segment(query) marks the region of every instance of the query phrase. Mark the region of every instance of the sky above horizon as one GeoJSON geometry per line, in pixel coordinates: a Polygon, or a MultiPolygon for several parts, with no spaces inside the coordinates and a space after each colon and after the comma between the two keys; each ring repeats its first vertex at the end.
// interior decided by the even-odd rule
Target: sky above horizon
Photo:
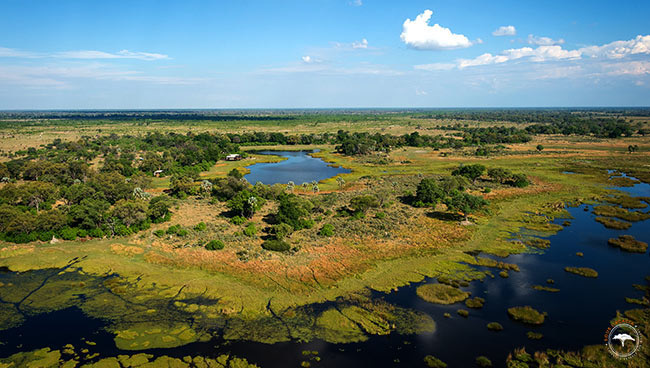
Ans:
{"type": "Polygon", "coordinates": [[[650,106],[650,1],[601,1],[458,1],[299,0],[255,1],[250,0],[188,1],[141,0],[137,1],[1,0],[0,5],[0,109],[265,108],[406,107],[650,106]]]}

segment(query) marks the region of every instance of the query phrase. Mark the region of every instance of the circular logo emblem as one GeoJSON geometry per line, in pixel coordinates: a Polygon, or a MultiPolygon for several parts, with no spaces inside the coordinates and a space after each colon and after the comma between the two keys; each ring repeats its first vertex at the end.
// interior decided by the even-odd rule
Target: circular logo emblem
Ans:
{"type": "Polygon", "coordinates": [[[641,343],[641,336],[636,327],[630,321],[617,321],[613,327],[608,328],[606,335],[606,344],[610,353],[615,357],[623,359],[631,357],[638,351],[641,343]]]}

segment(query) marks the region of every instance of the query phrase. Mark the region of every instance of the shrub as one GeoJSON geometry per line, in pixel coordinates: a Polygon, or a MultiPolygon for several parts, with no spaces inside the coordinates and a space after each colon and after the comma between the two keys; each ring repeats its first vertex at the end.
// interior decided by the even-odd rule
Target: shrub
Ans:
{"type": "Polygon", "coordinates": [[[257,234],[257,229],[253,223],[249,223],[245,228],[243,232],[245,236],[251,237],[255,236],[256,232],[257,234]]]}
{"type": "Polygon", "coordinates": [[[75,228],[66,227],[61,230],[61,238],[65,240],[75,240],[77,236],[77,229],[75,228]]]}
{"type": "Polygon", "coordinates": [[[434,179],[422,179],[417,187],[414,206],[419,207],[431,206],[434,207],[444,196],[444,191],[437,183],[434,179]]]}
{"type": "Polygon", "coordinates": [[[159,237],[163,237],[165,235],[165,231],[161,229],[157,230],[156,230],[152,233],[156,236],[159,237]]]}
{"type": "Polygon", "coordinates": [[[522,174],[513,174],[509,181],[512,186],[520,188],[526,187],[531,184],[526,175],[522,174]]]}
{"type": "Polygon", "coordinates": [[[384,219],[386,217],[386,213],[384,212],[379,212],[376,214],[376,218],[380,219],[384,219]]]}
{"type": "Polygon", "coordinates": [[[40,232],[42,233],[38,234],[38,239],[41,241],[46,242],[51,241],[54,235],[54,232],[50,231],[45,231],[47,232],[40,232]]]}
{"type": "Polygon", "coordinates": [[[334,226],[331,224],[326,224],[320,229],[319,234],[319,235],[323,236],[330,237],[334,235],[334,226]]]}
{"type": "Polygon", "coordinates": [[[205,247],[208,250],[219,250],[223,249],[225,245],[224,244],[221,240],[212,240],[206,244],[205,247]]]}
{"type": "Polygon", "coordinates": [[[185,229],[180,228],[176,233],[177,236],[184,237],[188,235],[188,231],[185,229]]]}
{"type": "Polygon", "coordinates": [[[115,234],[119,236],[126,236],[131,234],[132,232],[126,225],[122,224],[119,224],[115,229],[115,234]]]}
{"type": "Polygon", "coordinates": [[[105,236],[105,234],[103,230],[99,228],[95,228],[88,231],[88,235],[94,238],[101,238],[105,236]]]}
{"type": "Polygon", "coordinates": [[[86,230],[84,229],[78,229],[77,236],[83,238],[88,236],[88,234],[86,230]]]}
{"type": "Polygon", "coordinates": [[[207,225],[203,222],[199,222],[194,228],[194,230],[199,231],[205,231],[207,229],[207,225]]]}
{"type": "Polygon", "coordinates": [[[273,239],[269,239],[271,240],[266,240],[263,244],[262,242],[262,247],[267,250],[274,251],[280,251],[280,252],[289,250],[291,246],[287,243],[281,240],[273,239]]]}
{"type": "Polygon", "coordinates": [[[375,208],[379,206],[379,202],[377,198],[373,195],[362,195],[354,197],[350,200],[350,206],[355,213],[359,212],[364,213],[371,208],[375,208]]]}
{"type": "Polygon", "coordinates": [[[168,228],[166,231],[167,234],[173,235],[177,234],[180,229],[181,229],[180,225],[173,225],[169,227],[168,228]]]}
{"type": "Polygon", "coordinates": [[[243,175],[237,168],[233,168],[228,174],[229,177],[233,177],[234,178],[239,179],[243,178],[243,175]]]}
{"type": "Polygon", "coordinates": [[[240,225],[247,221],[246,220],[244,217],[240,216],[235,216],[230,219],[230,222],[235,225],[240,225]]]}
{"type": "Polygon", "coordinates": [[[273,234],[275,235],[277,239],[283,239],[288,236],[293,232],[293,228],[289,225],[284,223],[279,223],[281,224],[274,225],[272,229],[273,234]]]}

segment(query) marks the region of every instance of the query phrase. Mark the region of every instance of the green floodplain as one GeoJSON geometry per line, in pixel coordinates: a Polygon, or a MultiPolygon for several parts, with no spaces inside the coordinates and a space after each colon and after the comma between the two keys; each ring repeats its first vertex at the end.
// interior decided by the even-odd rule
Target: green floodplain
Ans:
{"type": "MultiPolygon", "coordinates": [[[[486,299],[462,291],[458,287],[499,274],[504,278],[520,269],[504,257],[525,252],[539,252],[550,246],[543,238],[564,228],[552,220],[569,217],[565,207],[590,203],[603,226],[619,228],[647,219],[648,197],[634,197],[608,187],[650,183],[650,142],[646,136],[650,119],[648,110],[451,110],[447,111],[279,112],[272,111],[165,113],[0,113],[0,264],[6,271],[0,283],[0,330],[15,328],[32,316],[76,306],[87,316],[104,319],[117,347],[133,354],[111,357],[93,356],[72,345],[65,351],[46,348],[0,358],[0,367],[108,366],[253,367],[242,357],[155,357],[138,351],[157,348],[172,348],[214,338],[267,343],[322,340],[331,343],[362,342],[373,336],[395,334],[409,335],[435,331],[436,323],[429,315],[372,297],[431,277],[440,283],[420,286],[416,294],[427,302],[443,304],[464,303],[468,309],[481,308],[486,299]],[[258,150],[320,150],[311,155],[352,171],[320,182],[273,185],[250,184],[241,178],[253,163],[281,161],[281,157],[256,154],[258,150]],[[242,160],[226,161],[228,154],[241,154],[242,160]]],[[[600,346],[574,352],[556,351],[527,353],[524,348],[512,352],[506,363],[512,367],[545,366],[608,367],[618,363],[600,346]]],[[[543,324],[545,313],[522,305],[507,310],[511,318],[531,324],[543,324]]],[[[648,337],[650,322],[647,299],[625,313],[648,337]]],[[[648,246],[628,237],[610,240],[611,246],[643,253],[648,246]]],[[[597,269],[574,267],[567,258],[566,271],[587,277],[597,277],[597,269]]],[[[535,285],[535,290],[555,292],[558,288],[535,285]]],[[[503,327],[495,322],[487,327],[498,331],[503,327]]],[[[650,357],[647,343],[640,356],[650,357]]],[[[438,364],[433,356],[425,364],[438,364]]],[[[542,338],[531,331],[530,339],[542,338]]]]}

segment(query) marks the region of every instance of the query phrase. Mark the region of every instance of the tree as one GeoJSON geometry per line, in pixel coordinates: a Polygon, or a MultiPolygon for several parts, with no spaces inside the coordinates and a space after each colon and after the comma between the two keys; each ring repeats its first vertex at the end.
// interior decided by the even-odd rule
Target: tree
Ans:
{"type": "Polygon", "coordinates": [[[140,224],[146,220],[147,216],[147,207],[146,203],[142,201],[130,200],[119,200],[115,205],[112,211],[112,215],[117,218],[121,220],[122,223],[128,227],[132,225],[136,225],[140,224]]]}
{"type": "Polygon", "coordinates": [[[247,181],[234,178],[230,176],[224,179],[220,179],[216,184],[213,190],[214,194],[218,199],[222,201],[226,201],[231,199],[240,192],[250,187],[250,185],[247,181]]]}
{"type": "Polygon", "coordinates": [[[456,169],[452,171],[452,175],[456,176],[457,175],[466,177],[474,182],[484,173],[486,169],[484,165],[478,164],[472,164],[470,165],[461,165],[456,169]]]}
{"type": "Polygon", "coordinates": [[[192,192],[194,181],[192,177],[185,175],[172,175],[170,182],[170,188],[172,193],[177,196],[181,196],[189,194],[192,192]]]}
{"type": "Polygon", "coordinates": [[[149,217],[154,221],[159,221],[165,219],[169,215],[171,206],[173,205],[173,200],[166,195],[161,195],[151,199],[149,203],[147,212],[149,217]]]}
{"type": "Polygon", "coordinates": [[[509,170],[501,168],[490,168],[487,173],[490,178],[495,181],[502,183],[506,180],[510,178],[512,174],[509,170]]]}
{"type": "Polygon", "coordinates": [[[274,234],[277,239],[281,240],[290,235],[294,230],[292,226],[288,224],[284,223],[281,223],[274,225],[272,229],[272,233],[274,234]]]}
{"type": "Polygon", "coordinates": [[[208,180],[203,180],[201,184],[200,191],[202,196],[205,197],[209,197],[211,193],[213,188],[213,183],[208,180]]]}
{"type": "Polygon", "coordinates": [[[444,202],[450,210],[454,210],[458,211],[462,213],[467,222],[468,215],[486,206],[488,202],[482,198],[477,196],[474,196],[464,192],[455,191],[448,197],[444,201],[444,202]]]}
{"type": "Polygon", "coordinates": [[[463,176],[448,176],[450,177],[445,177],[440,180],[439,185],[445,193],[450,193],[455,190],[462,191],[470,184],[467,178],[463,176]]]}
{"type": "Polygon", "coordinates": [[[339,188],[342,188],[344,184],[345,186],[345,181],[341,176],[337,176],[336,179],[337,182],[339,186],[339,188]]]}
{"type": "Polygon", "coordinates": [[[444,192],[434,179],[426,178],[421,180],[417,187],[415,201],[415,206],[428,206],[435,207],[440,200],[444,197],[444,192]]]}
{"type": "Polygon", "coordinates": [[[628,151],[630,154],[636,152],[638,149],[638,145],[629,145],[628,147],[628,151]]]}
{"type": "Polygon", "coordinates": [[[278,211],[275,217],[278,223],[284,223],[290,225],[295,230],[299,230],[305,228],[308,224],[304,219],[310,216],[310,212],[313,208],[313,204],[310,200],[303,199],[293,194],[289,194],[280,198],[279,202],[278,211]]]}
{"type": "Polygon", "coordinates": [[[536,147],[537,151],[539,152],[543,151],[544,147],[543,145],[539,144],[536,147]]]}
{"type": "Polygon", "coordinates": [[[102,192],[107,200],[111,203],[114,203],[122,199],[126,199],[131,198],[135,186],[131,183],[127,182],[124,176],[116,172],[107,172],[103,173],[98,173],[92,177],[89,183],[92,188],[97,192],[102,192]]]}
{"type": "Polygon", "coordinates": [[[232,177],[236,179],[242,179],[243,177],[242,173],[236,168],[234,168],[228,173],[228,177],[232,177]]]}
{"type": "Polygon", "coordinates": [[[228,201],[228,207],[234,212],[238,215],[243,217],[250,218],[263,206],[264,200],[255,196],[254,194],[247,190],[243,190],[235,195],[233,198],[228,201]]]}
{"type": "Polygon", "coordinates": [[[526,175],[522,174],[513,174],[509,180],[511,186],[522,188],[527,186],[531,183],[530,182],[526,175]]]}
{"type": "Polygon", "coordinates": [[[23,202],[32,207],[35,207],[38,214],[39,208],[41,203],[49,201],[55,199],[57,191],[56,187],[52,184],[47,182],[29,182],[22,185],[21,188],[23,192],[22,196],[23,202]]]}
{"type": "Polygon", "coordinates": [[[379,202],[377,198],[373,195],[361,195],[355,197],[351,199],[350,204],[351,209],[356,213],[364,213],[371,208],[375,208],[379,206],[379,202]]]}
{"type": "Polygon", "coordinates": [[[101,199],[85,198],[80,201],[80,203],[71,205],[68,212],[72,225],[87,229],[92,229],[100,227],[106,221],[106,213],[110,207],[110,204],[106,201],[101,199]]]}

